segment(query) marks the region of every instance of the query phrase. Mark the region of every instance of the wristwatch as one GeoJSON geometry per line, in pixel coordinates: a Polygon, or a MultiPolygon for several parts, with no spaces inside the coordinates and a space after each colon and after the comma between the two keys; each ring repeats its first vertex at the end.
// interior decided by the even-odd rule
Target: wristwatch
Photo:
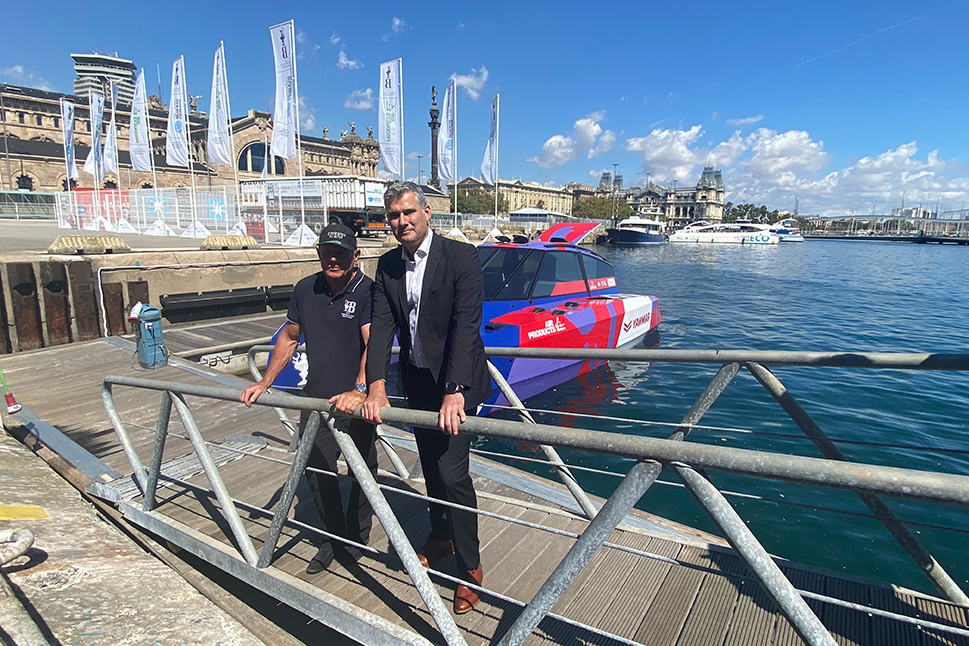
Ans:
{"type": "Polygon", "coordinates": [[[444,390],[446,394],[454,394],[459,392],[463,393],[469,390],[467,386],[454,382],[446,382],[444,390]]]}
{"type": "Polygon", "coordinates": [[[366,394],[368,393],[368,385],[365,383],[358,383],[354,385],[354,390],[361,393],[366,394]]]}

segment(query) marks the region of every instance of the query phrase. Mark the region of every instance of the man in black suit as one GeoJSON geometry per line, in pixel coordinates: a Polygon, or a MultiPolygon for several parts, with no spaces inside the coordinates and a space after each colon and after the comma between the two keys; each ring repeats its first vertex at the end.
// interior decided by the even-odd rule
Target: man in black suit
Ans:
{"type": "MultiPolygon", "coordinates": [[[[492,393],[480,331],[482,316],[483,290],[480,264],[475,247],[432,234],[429,225],[431,210],[420,187],[410,182],[396,182],[385,191],[384,199],[389,224],[401,245],[379,258],[376,274],[367,369],[369,394],[361,409],[365,419],[380,424],[380,407],[390,406],[385,390],[394,333],[398,331],[402,382],[410,408],[438,412],[438,429],[414,428],[429,497],[476,509],[476,498],[469,470],[470,435],[460,431],[460,426],[492,393]]],[[[418,556],[426,568],[454,551],[461,579],[480,584],[483,576],[479,552],[476,513],[429,503],[431,533],[418,556]]],[[[472,610],[479,597],[464,585],[457,586],[453,609],[458,615],[472,610]]]]}

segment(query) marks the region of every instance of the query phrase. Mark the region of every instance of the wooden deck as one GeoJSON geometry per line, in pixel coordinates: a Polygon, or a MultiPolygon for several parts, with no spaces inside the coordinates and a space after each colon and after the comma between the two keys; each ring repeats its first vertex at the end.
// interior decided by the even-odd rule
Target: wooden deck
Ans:
{"type": "MultiPolygon", "coordinates": [[[[802,643],[788,623],[729,549],[699,539],[671,524],[651,528],[649,514],[638,513],[638,526],[623,526],[614,532],[610,541],[681,561],[678,565],[607,548],[600,550],[552,611],[600,631],[644,644],[784,645],[802,643]]],[[[130,474],[130,468],[101,404],[101,380],[108,373],[193,383],[232,382],[232,378],[191,367],[186,361],[146,373],[131,368],[131,350],[105,340],[101,340],[3,357],[4,372],[16,399],[120,474],[130,474]]],[[[443,642],[433,621],[376,521],[370,544],[380,552],[355,562],[336,562],[328,571],[309,577],[303,571],[315,552],[317,537],[310,531],[289,526],[283,532],[272,569],[306,582],[354,605],[364,617],[368,612],[437,643],[443,642]]],[[[261,456],[290,462],[289,439],[271,410],[189,397],[187,402],[208,442],[219,443],[234,435],[251,435],[267,441],[256,453],[234,457],[219,468],[232,497],[258,507],[274,509],[289,466],[264,460],[261,456]]],[[[486,588],[527,603],[573,544],[573,539],[483,516],[479,523],[486,588]]],[[[473,457],[475,477],[480,509],[580,534],[588,523],[555,501],[565,487],[473,457]],[[479,474],[498,468],[508,475],[502,484],[479,474]]],[[[966,609],[923,596],[786,564],[784,570],[799,588],[908,615],[965,627],[969,625],[966,609]]],[[[832,605],[810,602],[840,644],[969,644],[967,640],[832,605]]],[[[230,546],[230,531],[213,496],[171,483],[159,490],[157,512],[230,546]]],[[[114,398],[142,460],[148,462],[159,400],[158,393],[115,387],[114,398]]],[[[474,612],[455,618],[469,644],[488,644],[510,626],[519,612],[514,604],[486,595],[474,612]]],[[[610,644],[622,642],[585,628],[548,617],[528,640],[529,644],[610,644]]],[[[421,545],[429,531],[425,502],[391,491],[387,496],[412,544],[421,545]]],[[[239,510],[258,551],[271,520],[263,513],[239,510]]],[[[319,522],[306,484],[298,492],[293,517],[314,527],[319,522]]],[[[423,493],[421,481],[402,481],[389,474],[389,462],[381,452],[382,484],[423,493]]],[[[166,463],[193,452],[189,442],[171,436],[165,450],[166,463]]],[[[449,606],[454,585],[437,578],[435,582],[449,606]]],[[[437,569],[454,575],[455,560],[449,556],[437,569]]],[[[206,476],[196,474],[189,481],[207,489],[206,476]]],[[[414,452],[398,451],[408,466],[415,461],[414,452]]],[[[182,427],[173,413],[170,431],[181,435],[182,427]]]]}

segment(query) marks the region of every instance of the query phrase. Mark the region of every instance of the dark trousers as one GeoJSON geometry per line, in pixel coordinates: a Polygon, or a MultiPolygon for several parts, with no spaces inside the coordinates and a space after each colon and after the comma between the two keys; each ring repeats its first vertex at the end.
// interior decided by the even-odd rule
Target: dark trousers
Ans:
{"type": "MultiPolygon", "coordinates": [[[[316,507],[321,518],[323,530],[367,545],[372,526],[372,508],[353,475],[346,514],[344,512],[338,479],[333,476],[308,471],[306,475],[316,507]]],[[[321,423],[308,462],[309,467],[338,473],[337,460],[341,452],[335,438],[325,423],[321,423]]],[[[347,429],[357,449],[366,462],[373,476],[377,477],[377,459],[375,443],[376,434],[374,425],[355,419],[350,421],[347,429]]],[[[305,427],[310,411],[301,411],[300,434],[305,427]]]]}
{"type": "MultiPolygon", "coordinates": [[[[432,429],[414,428],[422,468],[429,497],[439,499],[473,508],[477,507],[476,496],[469,470],[469,453],[471,438],[469,434],[462,432],[455,436],[445,434],[436,427],[432,429]]],[[[474,571],[480,563],[477,517],[476,513],[429,503],[431,536],[439,540],[453,540],[459,571],[474,571]]],[[[408,364],[406,389],[409,405],[412,409],[439,412],[443,397],[443,385],[435,382],[430,371],[408,364]]],[[[472,408],[467,414],[472,416],[476,410],[472,408]]]]}

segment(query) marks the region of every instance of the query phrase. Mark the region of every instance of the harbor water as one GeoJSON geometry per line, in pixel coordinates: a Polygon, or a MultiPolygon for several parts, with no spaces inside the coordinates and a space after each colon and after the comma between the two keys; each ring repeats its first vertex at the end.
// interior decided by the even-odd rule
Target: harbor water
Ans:
{"type": "MultiPolygon", "coordinates": [[[[658,347],[665,349],[741,349],[807,351],[967,353],[969,342],[969,248],[952,246],[809,240],[805,242],[760,246],[672,244],[635,248],[596,247],[596,251],[614,264],[621,291],[658,296],[662,314],[658,347]]],[[[779,367],[772,370],[820,426],[852,461],[969,475],[969,373],[779,367]]],[[[727,497],[771,554],[832,570],[883,580],[930,592],[932,587],[909,558],[853,493],[712,472],[710,478],[721,490],[755,497],[727,497]]],[[[615,363],[526,401],[529,408],[562,412],[538,415],[539,423],[576,424],[565,412],[661,422],[667,426],[601,419],[581,421],[584,427],[665,438],[714,375],[719,366],[664,364],[651,365],[615,363]]],[[[816,449],[751,375],[743,369],[700,423],[715,428],[694,430],[689,441],[817,457],[816,449]]],[[[963,550],[969,531],[969,509],[886,499],[901,519],[935,527],[912,525],[911,530],[963,588],[969,591],[969,565],[963,550]]],[[[719,531],[685,489],[658,483],[640,500],[639,508],[714,533],[719,531]]],[[[564,451],[565,462],[622,474],[629,468],[628,460],[564,451]]],[[[606,497],[619,481],[612,476],[579,472],[576,476],[585,489],[606,497]]],[[[516,454],[539,457],[535,447],[510,447],[516,454]]],[[[516,460],[517,465],[554,478],[548,470],[516,460]]],[[[667,469],[660,478],[677,482],[667,469]]]]}

